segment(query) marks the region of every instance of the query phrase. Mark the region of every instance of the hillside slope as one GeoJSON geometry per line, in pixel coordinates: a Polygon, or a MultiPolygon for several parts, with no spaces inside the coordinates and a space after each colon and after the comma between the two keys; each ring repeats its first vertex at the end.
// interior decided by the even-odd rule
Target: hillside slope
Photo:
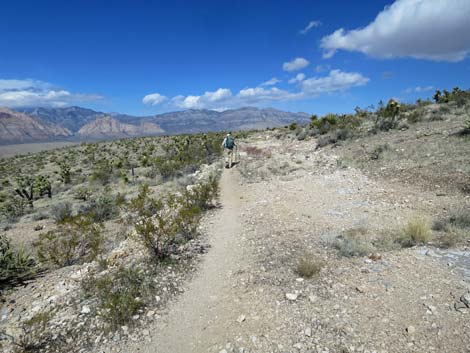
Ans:
{"type": "Polygon", "coordinates": [[[82,137],[95,138],[129,137],[133,136],[152,135],[160,134],[164,132],[156,123],[142,121],[140,125],[136,125],[123,123],[109,116],[103,116],[105,117],[100,117],[88,123],[81,127],[77,134],[82,137]]]}
{"type": "Polygon", "coordinates": [[[13,111],[6,108],[0,108],[0,143],[6,143],[23,142],[43,140],[52,140],[58,138],[68,137],[72,135],[71,131],[66,128],[35,119],[25,114],[13,111]]]}

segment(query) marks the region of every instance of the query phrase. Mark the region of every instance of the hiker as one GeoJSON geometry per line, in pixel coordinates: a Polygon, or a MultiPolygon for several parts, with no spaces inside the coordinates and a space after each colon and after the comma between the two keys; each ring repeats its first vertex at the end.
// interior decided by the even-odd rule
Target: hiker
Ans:
{"type": "Polygon", "coordinates": [[[234,150],[236,150],[237,146],[234,139],[231,134],[232,133],[228,133],[224,139],[222,145],[224,149],[225,153],[225,167],[227,168],[231,168],[233,163],[234,163],[234,150]]]}

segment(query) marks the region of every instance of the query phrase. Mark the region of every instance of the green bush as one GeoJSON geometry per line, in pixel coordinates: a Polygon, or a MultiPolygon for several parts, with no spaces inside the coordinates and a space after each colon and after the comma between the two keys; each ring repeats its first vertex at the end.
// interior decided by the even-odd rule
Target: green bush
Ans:
{"type": "Polygon", "coordinates": [[[68,202],[63,202],[65,203],[60,203],[53,206],[51,211],[51,215],[54,220],[58,223],[64,222],[65,221],[72,217],[72,205],[68,202]]]}
{"type": "Polygon", "coordinates": [[[37,272],[36,264],[33,258],[23,250],[16,251],[11,248],[9,241],[5,235],[0,235],[0,288],[6,284],[14,284],[33,277],[37,272]]]}
{"type": "Polygon", "coordinates": [[[37,245],[37,251],[39,260],[44,263],[50,264],[55,266],[62,267],[94,260],[103,252],[104,240],[102,233],[104,225],[96,223],[91,217],[75,216],[61,223],[56,230],[45,233],[40,233],[37,245]]]}
{"type": "Polygon", "coordinates": [[[95,198],[90,199],[87,205],[84,205],[81,209],[79,213],[83,215],[87,215],[92,218],[96,222],[102,222],[116,218],[119,214],[119,210],[116,198],[111,195],[109,189],[106,189],[102,194],[95,198]]]}
{"type": "Polygon", "coordinates": [[[153,285],[151,280],[152,276],[147,275],[141,270],[133,268],[126,268],[120,267],[115,273],[108,273],[101,277],[90,276],[83,281],[82,286],[87,297],[98,299],[98,315],[104,318],[113,330],[124,324],[128,324],[131,319],[145,303],[149,299],[153,285]]]}
{"type": "Polygon", "coordinates": [[[18,218],[22,217],[26,213],[28,202],[26,199],[16,196],[10,196],[0,203],[0,215],[4,218],[9,222],[16,222],[18,218]]]}

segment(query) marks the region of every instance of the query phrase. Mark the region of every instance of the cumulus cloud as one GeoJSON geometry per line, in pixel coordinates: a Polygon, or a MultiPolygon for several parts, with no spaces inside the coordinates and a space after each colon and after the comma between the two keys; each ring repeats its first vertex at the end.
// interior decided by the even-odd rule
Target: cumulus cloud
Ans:
{"type": "MultiPolygon", "coordinates": [[[[331,70],[327,76],[319,77],[306,78],[303,73],[299,73],[292,79],[288,82],[299,83],[297,91],[293,91],[272,87],[261,86],[244,88],[234,95],[231,90],[226,88],[220,88],[215,91],[208,91],[201,95],[178,95],[168,100],[161,100],[161,102],[171,108],[188,109],[203,109],[222,110],[239,107],[261,105],[265,103],[305,99],[317,96],[324,93],[330,93],[344,91],[350,88],[355,87],[362,86],[368,83],[369,79],[359,73],[351,72],[346,72],[339,70],[331,70]]],[[[145,98],[143,103],[155,105],[151,99],[145,102],[145,98]]]]}
{"type": "Polygon", "coordinates": [[[303,29],[298,32],[301,34],[305,34],[307,33],[314,28],[315,28],[321,25],[321,23],[320,21],[312,20],[314,21],[310,21],[307,26],[303,29]]]}
{"type": "Polygon", "coordinates": [[[370,80],[359,73],[351,72],[345,72],[335,69],[337,70],[331,70],[328,76],[322,77],[314,77],[302,81],[301,86],[303,92],[308,95],[318,95],[324,93],[330,93],[340,91],[344,91],[352,87],[365,86],[370,80]]]}
{"type": "Polygon", "coordinates": [[[288,83],[291,84],[300,82],[304,80],[306,76],[304,75],[306,74],[300,73],[298,74],[294,77],[289,80],[288,83]]]}
{"type": "Polygon", "coordinates": [[[310,64],[309,61],[304,58],[298,57],[300,58],[296,58],[289,62],[285,62],[283,65],[283,70],[289,72],[297,71],[302,69],[306,67],[310,64]]]}
{"type": "Polygon", "coordinates": [[[277,84],[281,82],[283,82],[275,77],[274,77],[269,80],[265,82],[264,82],[259,86],[272,86],[277,84]]]}
{"type": "Polygon", "coordinates": [[[225,104],[229,100],[233,97],[232,93],[230,89],[223,88],[219,88],[218,90],[211,92],[209,91],[200,96],[190,95],[186,96],[180,95],[173,97],[171,101],[172,105],[178,108],[189,109],[213,109],[225,104]]]}
{"type": "Polygon", "coordinates": [[[431,91],[435,88],[432,86],[416,86],[418,87],[408,88],[405,91],[405,93],[419,93],[431,91]]]}
{"type": "Polygon", "coordinates": [[[54,106],[59,107],[81,102],[94,101],[104,98],[100,95],[90,94],[72,93],[63,89],[54,87],[52,84],[41,81],[28,79],[22,80],[12,79],[8,80],[4,79],[0,79],[0,106],[14,107],[37,106],[54,106]]]}
{"type": "Polygon", "coordinates": [[[358,51],[371,56],[381,58],[408,57],[440,61],[449,61],[454,62],[463,60],[470,55],[470,1],[466,0],[398,0],[378,14],[374,21],[365,27],[347,31],[342,28],[327,36],[322,38],[320,47],[324,50],[324,58],[332,57],[337,50],[358,51]]]}
{"type": "Polygon", "coordinates": [[[162,103],[167,100],[167,97],[159,94],[160,93],[154,93],[144,96],[144,97],[142,101],[145,104],[153,105],[157,105],[162,103]]]}

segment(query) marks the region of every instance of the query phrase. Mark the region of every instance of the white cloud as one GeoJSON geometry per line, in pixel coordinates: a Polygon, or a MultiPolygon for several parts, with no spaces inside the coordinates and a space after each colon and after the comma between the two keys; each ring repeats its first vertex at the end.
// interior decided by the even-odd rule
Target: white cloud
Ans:
{"type": "Polygon", "coordinates": [[[306,67],[310,64],[309,61],[303,58],[299,57],[300,58],[295,58],[295,59],[289,62],[285,62],[283,65],[283,70],[289,72],[297,71],[302,69],[306,67]]]}
{"type": "Polygon", "coordinates": [[[288,83],[291,84],[300,82],[304,80],[306,76],[304,75],[306,74],[300,73],[298,74],[294,77],[289,80],[288,83]]]}
{"type": "Polygon", "coordinates": [[[416,86],[418,87],[411,88],[407,88],[405,91],[405,93],[419,93],[431,91],[435,88],[432,86],[416,86]]]}
{"type": "Polygon", "coordinates": [[[272,86],[277,84],[281,82],[283,82],[275,77],[274,77],[269,80],[265,82],[264,82],[259,86],[272,86]]]}
{"type": "Polygon", "coordinates": [[[352,87],[356,87],[366,85],[370,80],[359,73],[351,72],[344,72],[340,70],[331,70],[328,76],[322,77],[315,77],[304,80],[301,84],[302,91],[306,94],[311,96],[314,95],[318,95],[324,93],[329,93],[346,90],[352,87]]]}
{"type": "Polygon", "coordinates": [[[211,92],[209,91],[200,96],[189,95],[187,96],[180,95],[176,96],[171,99],[171,104],[177,108],[190,109],[214,109],[224,104],[233,97],[231,90],[224,88],[219,88],[218,90],[211,92]]]}
{"type": "MultiPolygon", "coordinates": [[[[299,73],[290,81],[294,80],[299,83],[297,91],[292,91],[281,89],[277,87],[266,87],[260,86],[241,89],[237,94],[232,94],[232,90],[225,88],[220,88],[215,91],[208,91],[201,95],[178,95],[168,100],[161,101],[171,108],[188,109],[202,109],[223,110],[246,106],[255,106],[273,102],[288,101],[306,99],[317,96],[324,93],[331,93],[346,90],[353,87],[362,86],[368,83],[369,79],[358,73],[352,72],[344,72],[340,70],[331,70],[327,76],[319,77],[306,78],[303,73],[299,73]]],[[[150,100],[147,104],[153,104],[150,100]]]]}
{"type": "Polygon", "coordinates": [[[310,21],[307,26],[303,29],[299,31],[300,34],[304,34],[308,33],[311,29],[315,28],[321,25],[321,22],[319,21],[317,21],[313,20],[315,21],[310,21]]]}
{"type": "Polygon", "coordinates": [[[398,0],[378,14],[374,21],[363,28],[347,31],[342,28],[321,39],[321,47],[324,51],[324,57],[328,58],[333,56],[337,50],[358,51],[374,57],[382,58],[409,57],[441,61],[460,61],[466,58],[470,53],[470,0],[398,0]]]}
{"type": "Polygon", "coordinates": [[[0,106],[14,107],[35,106],[55,106],[57,107],[69,105],[74,103],[98,100],[103,98],[102,96],[90,94],[70,93],[71,92],[59,88],[55,88],[52,84],[41,81],[28,79],[22,80],[10,80],[0,79],[0,106]]]}
{"type": "Polygon", "coordinates": [[[157,105],[162,103],[167,100],[167,97],[159,94],[160,93],[154,93],[145,96],[142,101],[144,104],[157,105]]]}
{"type": "Polygon", "coordinates": [[[315,68],[315,72],[320,73],[328,71],[332,68],[331,67],[330,65],[317,65],[315,68]]]}

